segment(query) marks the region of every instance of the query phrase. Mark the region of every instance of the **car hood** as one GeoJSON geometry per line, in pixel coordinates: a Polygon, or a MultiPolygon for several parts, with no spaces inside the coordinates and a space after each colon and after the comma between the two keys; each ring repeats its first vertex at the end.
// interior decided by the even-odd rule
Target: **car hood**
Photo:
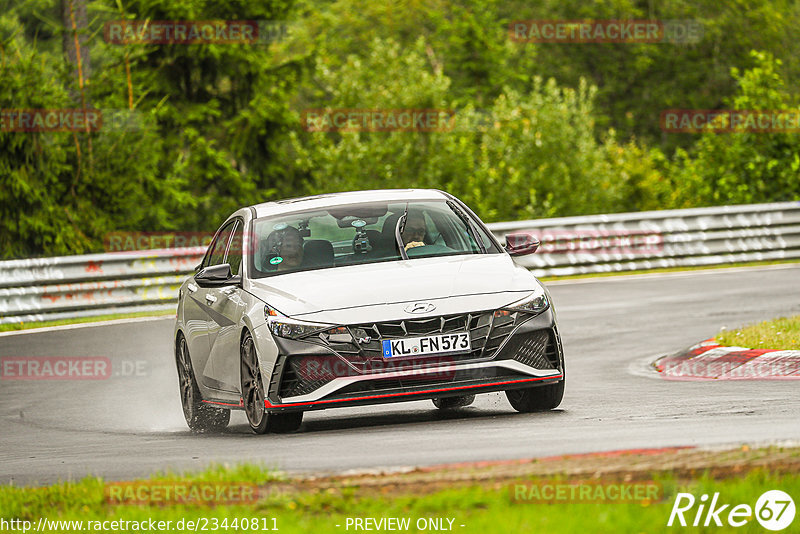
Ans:
{"type": "Polygon", "coordinates": [[[528,270],[515,264],[507,254],[440,257],[348,266],[275,276],[251,281],[249,291],[285,315],[318,322],[343,323],[396,319],[411,315],[403,310],[408,304],[420,301],[431,302],[437,307],[431,312],[412,316],[419,317],[497,308],[515,301],[536,289],[539,283],[528,270]]]}

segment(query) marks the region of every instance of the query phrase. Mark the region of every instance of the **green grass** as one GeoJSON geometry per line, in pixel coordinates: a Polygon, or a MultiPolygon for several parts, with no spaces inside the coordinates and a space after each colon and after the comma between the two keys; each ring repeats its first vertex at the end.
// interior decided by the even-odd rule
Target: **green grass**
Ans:
{"type": "Polygon", "coordinates": [[[119,319],[143,317],[156,317],[161,316],[174,315],[174,312],[165,311],[144,311],[140,312],[111,314],[77,318],[36,322],[0,324],[0,332],[9,331],[13,331],[45,327],[87,323],[119,319]]]}
{"type": "Polygon", "coordinates": [[[723,332],[717,335],[715,339],[722,345],[731,346],[737,346],[749,348],[756,348],[788,350],[800,350],[800,315],[767,321],[736,330],[723,332]]]}
{"type": "MultiPolygon", "coordinates": [[[[764,471],[752,471],[745,476],[719,480],[703,475],[686,484],[663,474],[653,477],[663,488],[663,498],[657,502],[616,503],[610,502],[549,504],[513,501],[511,487],[516,481],[505,480],[425,492],[425,495],[403,494],[384,486],[371,490],[357,487],[295,490],[284,492],[269,492],[270,487],[286,486],[289,482],[267,469],[253,466],[240,466],[229,469],[218,467],[187,478],[195,481],[256,483],[263,489],[263,499],[244,505],[226,505],[210,506],[156,504],[136,506],[120,506],[106,503],[103,480],[90,477],[75,483],[63,483],[41,488],[0,487],[0,518],[19,518],[37,523],[39,519],[98,521],[121,519],[138,521],[150,519],[176,522],[180,520],[253,518],[275,518],[279,531],[285,533],[309,533],[345,532],[346,518],[361,517],[409,517],[413,524],[420,518],[454,518],[453,531],[480,534],[516,532],[616,532],[620,533],[673,532],[681,527],[666,527],[677,491],[687,491],[697,496],[720,492],[720,503],[755,505],[756,500],[765,490],[780,489],[797,498],[800,494],[800,474],[777,475],[764,471]]],[[[737,532],[764,532],[754,518],[737,532]]],[[[719,532],[731,527],[717,528],[690,528],[692,532],[719,532]]],[[[161,481],[187,480],[177,476],[163,475],[154,478],[161,481]]],[[[691,521],[697,506],[685,515],[691,521]]],[[[64,529],[51,529],[50,532],[68,532],[64,529]]]]}

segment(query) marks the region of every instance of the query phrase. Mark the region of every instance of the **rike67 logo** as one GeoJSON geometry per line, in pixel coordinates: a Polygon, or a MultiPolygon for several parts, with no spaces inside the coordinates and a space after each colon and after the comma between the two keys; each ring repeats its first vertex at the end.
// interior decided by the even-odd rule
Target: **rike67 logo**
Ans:
{"type": "Polygon", "coordinates": [[[721,501],[719,492],[714,493],[709,503],[709,495],[703,493],[698,500],[692,493],[678,493],[675,500],[666,526],[719,526],[742,527],[754,518],[763,528],[773,531],[785,530],[794,520],[796,510],[794,500],[786,493],[779,490],[770,490],[762,494],[757,500],[754,508],[747,504],[740,504],[734,505],[721,501]]]}

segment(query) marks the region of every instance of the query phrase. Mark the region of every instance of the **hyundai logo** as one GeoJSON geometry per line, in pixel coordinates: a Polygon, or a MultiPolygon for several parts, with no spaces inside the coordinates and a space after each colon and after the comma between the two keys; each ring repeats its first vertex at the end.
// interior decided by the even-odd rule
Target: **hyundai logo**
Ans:
{"type": "Polygon", "coordinates": [[[404,312],[416,314],[423,313],[427,313],[433,311],[436,307],[434,304],[425,302],[418,302],[405,307],[404,312]]]}

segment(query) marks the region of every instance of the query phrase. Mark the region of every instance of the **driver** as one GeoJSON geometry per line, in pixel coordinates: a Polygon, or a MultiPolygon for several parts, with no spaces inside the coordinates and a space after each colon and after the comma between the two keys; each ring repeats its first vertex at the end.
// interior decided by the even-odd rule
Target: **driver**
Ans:
{"type": "Polygon", "coordinates": [[[401,235],[404,245],[405,250],[407,251],[412,248],[426,245],[424,239],[427,229],[424,215],[420,212],[409,212],[406,221],[405,227],[401,235]]]}
{"type": "Polygon", "coordinates": [[[303,260],[303,239],[299,230],[291,226],[271,232],[266,241],[266,261],[262,261],[262,265],[275,265],[277,271],[285,271],[299,268],[303,260]]]}

